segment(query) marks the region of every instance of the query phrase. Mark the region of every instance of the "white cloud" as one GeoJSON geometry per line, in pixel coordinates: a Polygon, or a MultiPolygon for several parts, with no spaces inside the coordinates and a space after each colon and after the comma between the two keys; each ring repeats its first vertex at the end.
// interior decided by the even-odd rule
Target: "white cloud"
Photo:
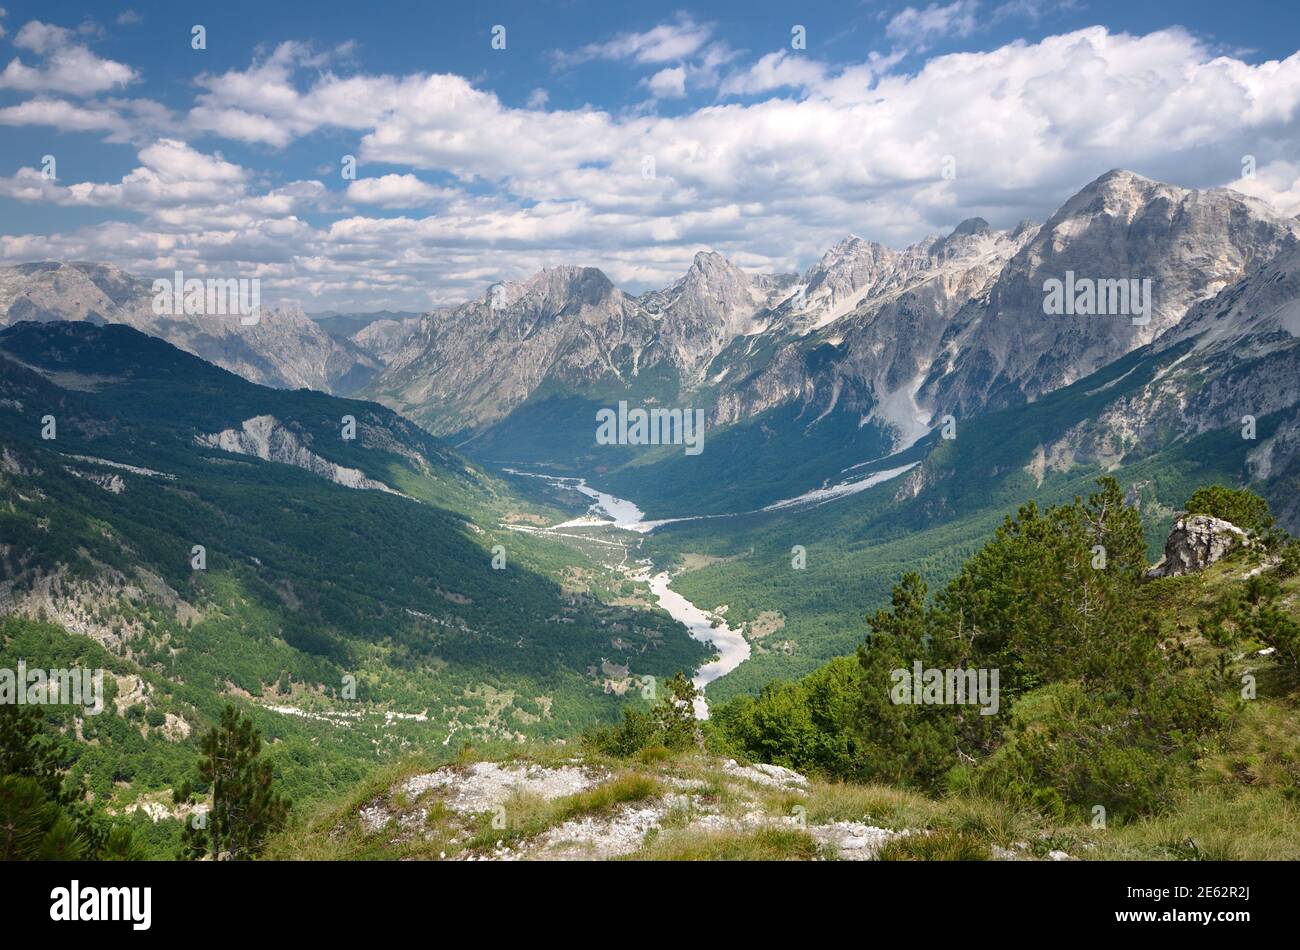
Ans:
{"type": "Polygon", "coordinates": [[[246,176],[245,170],[225,160],[219,155],[209,155],[199,152],[183,142],[164,138],[140,150],[139,157],[143,165],[173,180],[216,182],[231,182],[242,181],[246,176]]]}
{"type": "Polygon", "coordinates": [[[50,126],[66,131],[101,131],[113,133],[114,137],[125,138],[129,128],[128,124],[117,111],[97,105],[85,106],[73,104],[63,100],[38,97],[12,106],[0,108],[0,125],[39,125],[50,126]]]}
{"type": "Polygon", "coordinates": [[[52,50],[69,44],[72,40],[72,30],[34,20],[25,24],[14,38],[13,43],[16,47],[27,49],[39,55],[43,55],[52,50]]]}
{"type": "Polygon", "coordinates": [[[529,110],[541,110],[545,108],[549,101],[549,93],[544,88],[535,88],[530,92],[526,105],[529,110]]]}
{"type": "Polygon", "coordinates": [[[784,87],[801,87],[822,83],[826,77],[826,67],[817,61],[782,50],[766,55],[746,70],[735,73],[723,81],[720,90],[721,95],[752,95],[784,87]]]}
{"type": "Polygon", "coordinates": [[[199,96],[199,104],[189,113],[189,127],[241,141],[281,146],[324,125],[356,129],[370,128],[385,110],[391,108],[405,91],[402,82],[386,76],[341,78],[329,71],[318,73],[319,78],[306,94],[300,94],[293,82],[294,73],[302,65],[320,69],[329,56],[315,54],[306,45],[287,41],[276,48],[269,58],[254,63],[246,70],[232,70],[218,75],[202,74],[195,82],[207,91],[199,96]]]}
{"type": "Polygon", "coordinates": [[[1082,7],[1080,0],[1008,0],[993,9],[993,20],[997,20],[1016,16],[1025,17],[1036,23],[1046,12],[1053,9],[1066,10],[1076,10],[1082,7]]]}
{"type": "Polygon", "coordinates": [[[0,179],[0,193],[27,201],[42,200],[68,206],[118,207],[139,211],[198,204],[211,211],[214,204],[237,200],[244,196],[247,171],[217,156],[205,154],[178,140],[161,139],[140,150],[138,156],[141,164],[116,183],[81,182],[65,185],[46,179],[35,169],[25,167],[9,179],[0,179]]]}
{"type": "Polygon", "coordinates": [[[682,66],[662,69],[645,81],[653,97],[660,99],[669,98],[679,98],[685,96],[686,71],[682,66]]]}
{"type": "Polygon", "coordinates": [[[1239,177],[1226,183],[1228,187],[1264,201],[1277,210],[1289,216],[1300,216],[1300,161],[1276,160],[1256,169],[1252,178],[1239,177]]]}
{"type": "Polygon", "coordinates": [[[87,47],[73,43],[73,32],[67,29],[33,20],[25,24],[14,38],[14,45],[31,51],[45,60],[39,67],[25,65],[18,57],[11,60],[0,75],[0,88],[46,93],[65,93],[83,96],[105,92],[138,80],[136,71],[124,64],[96,56],[87,47]]]}
{"type": "Polygon", "coordinates": [[[399,207],[414,207],[427,204],[434,199],[449,194],[409,174],[389,174],[375,178],[362,178],[351,181],[347,189],[347,198],[354,202],[392,208],[399,207]]]}
{"type": "Polygon", "coordinates": [[[618,60],[628,59],[641,64],[657,64],[682,60],[699,52],[708,42],[713,32],[713,24],[700,24],[688,15],[681,14],[674,23],[661,24],[647,31],[623,33],[605,42],[589,44],[572,53],[556,52],[555,57],[557,62],[563,65],[574,64],[596,59],[618,60]]]}
{"type": "Polygon", "coordinates": [[[977,25],[976,14],[979,0],[955,0],[949,4],[932,3],[923,9],[908,7],[893,17],[886,26],[886,35],[892,40],[905,45],[921,47],[935,39],[948,36],[967,37],[974,31],[977,25]]]}

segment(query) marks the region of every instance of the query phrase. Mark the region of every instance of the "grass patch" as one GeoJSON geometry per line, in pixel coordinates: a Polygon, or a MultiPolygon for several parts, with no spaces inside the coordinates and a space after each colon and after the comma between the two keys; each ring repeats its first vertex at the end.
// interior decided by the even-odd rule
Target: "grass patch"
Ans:
{"type": "Polygon", "coordinates": [[[657,780],[645,774],[633,772],[620,775],[596,787],[556,801],[551,811],[551,823],[555,824],[583,816],[608,814],[621,805],[645,800],[656,797],[663,793],[663,788],[657,780]]]}
{"type": "Polygon", "coordinates": [[[1079,857],[1106,860],[1163,859],[1190,860],[1300,860],[1300,807],[1280,788],[1237,789],[1214,787],[1183,794],[1175,806],[1163,814],[1090,834],[1091,847],[1078,853],[1079,857]]]}
{"type": "Polygon", "coordinates": [[[915,834],[894,838],[882,847],[878,855],[880,861],[982,861],[991,859],[991,849],[988,842],[970,832],[944,829],[925,834],[915,834]]]}
{"type": "Polygon", "coordinates": [[[812,860],[818,856],[817,843],[807,832],[799,829],[778,827],[763,827],[753,830],[715,831],[702,834],[688,830],[678,830],[657,835],[643,851],[634,856],[638,859],[680,861],[767,861],[812,860]]]}

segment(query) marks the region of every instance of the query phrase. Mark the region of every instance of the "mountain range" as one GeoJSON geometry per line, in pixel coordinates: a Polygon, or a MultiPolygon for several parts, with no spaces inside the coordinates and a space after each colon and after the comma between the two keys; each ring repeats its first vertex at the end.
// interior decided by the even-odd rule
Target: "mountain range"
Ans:
{"type": "MultiPolygon", "coordinates": [[[[1230,189],[1189,190],[1116,169],[1086,185],[1046,221],[998,231],[977,217],[899,251],[851,235],[802,274],[748,274],[717,253],[701,251],[681,279],[660,290],[627,294],[596,268],[565,265],[490,286],[477,300],[424,314],[327,315],[321,324],[295,308],[277,307],[250,328],[231,318],[155,316],[149,284],[106,265],[41,263],[0,268],[0,323],[63,319],[126,323],[257,383],[368,397],[391,407],[479,460],[595,477],[660,518],[753,509],[834,481],[844,470],[907,450],[948,418],[959,420],[1034,402],[1141,349],[1157,357],[1215,329],[1157,388],[1120,402],[1042,446],[1042,468],[1096,461],[1106,467],[1245,415],[1263,416],[1296,405],[1285,374],[1260,376],[1249,390],[1236,384],[1244,360],[1285,361],[1294,336],[1285,317],[1269,321],[1255,309],[1266,298],[1285,305],[1297,223],[1230,189]],[[695,460],[665,448],[640,452],[595,444],[595,413],[618,402],[706,411],[711,449],[695,460]],[[1045,282],[1075,279],[1149,282],[1149,315],[1045,315],[1045,282]],[[1233,374],[1218,388],[1206,380],[1233,374]]],[[[1263,479],[1287,470],[1295,437],[1291,425],[1252,461],[1251,478],[1263,479]]]]}
{"type": "Polygon", "coordinates": [[[155,314],[151,282],[102,264],[39,262],[0,268],[0,614],[0,649],[91,661],[112,671],[112,717],[64,723],[86,743],[75,768],[95,793],[123,809],[179,781],[200,727],[236,696],[277,749],[284,784],[305,799],[355,782],[371,764],[458,737],[471,741],[568,741],[586,726],[614,718],[638,683],[698,668],[712,652],[655,605],[648,564],[673,572],[673,591],[700,607],[702,627],[731,627],[748,650],[744,664],[707,685],[710,704],[814,671],[862,642],[861,618],[887,602],[899,575],[915,569],[943,581],[1027,498],[1045,505],[1088,494],[1098,474],[1114,474],[1138,510],[1153,561],[1184,498],[1209,483],[1250,485],[1268,499],[1283,526],[1300,529],[1300,223],[1230,190],[1188,190],[1115,170],[1090,183],[1045,221],[998,230],[977,217],[899,251],[851,235],[801,274],[751,274],[707,250],[671,286],[632,295],[593,267],[561,266],[487,287],[480,298],[433,312],[317,315],[278,306],[249,326],[236,318],[155,314]],[[704,412],[703,451],[597,442],[597,411],[619,405],[704,412]],[[1131,291],[1126,312],[1045,312],[1052,281],[1079,288],[1123,280],[1131,291]],[[636,502],[639,534],[616,530],[588,509],[597,489],[636,502]]]}

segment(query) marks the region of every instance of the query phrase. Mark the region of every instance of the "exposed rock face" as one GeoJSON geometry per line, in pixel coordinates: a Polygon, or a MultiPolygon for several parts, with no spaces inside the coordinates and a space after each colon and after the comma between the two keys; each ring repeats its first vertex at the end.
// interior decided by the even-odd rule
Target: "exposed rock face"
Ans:
{"type": "Polygon", "coordinates": [[[890,840],[918,832],[877,827],[862,821],[814,822],[798,811],[773,811],[763,799],[773,790],[806,790],[811,783],[805,776],[783,767],[761,764],[743,767],[728,759],[713,775],[725,785],[732,808],[724,811],[707,793],[708,780],[666,773],[656,777],[661,789],[643,798],[593,812],[580,813],[528,835],[508,836],[503,829],[515,827],[511,813],[516,797],[551,803],[598,787],[617,778],[610,770],[574,762],[550,767],[526,763],[479,762],[463,767],[450,766],[403,781],[361,807],[355,816],[362,830],[391,844],[412,843],[428,835],[432,818],[449,847],[438,857],[462,860],[606,860],[633,857],[660,834],[676,834],[688,838],[752,833],[770,828],[809,835],[818,858],[835,857],[841,860],[873,860],[890,840]],[[494,813],[504,839],[491,846],[474,845],[483,813],[494,813]]]}
{"type": "Polygon", "coordinates": [[[1173,526],[1161,561],[1147,572],[1147,578],[1175,576],[1199,572],[1222,558],[1233,549],[1250,544],[1247,533],[1230,522],[1207,515],[1184,515],[1173,526]]]}
{"type": "Polygon", "coordinates": [[[939,366],[931,371],[922,397],[958,417],[1031,399],[1087,376],[1104,365],[1153,340],[1180,322],[1192,305],[1209,298],[1274,256],[1297,226],[1260,202],[1226,189],[1199,191],[1161,183],[1118,169],[1099,177],[1064,204],[1014,257],[987,294],[976,299],[956,318],[959,346],[951,367],[939,366]],[[1065,280],[1068,272],[1089,281],[1143,279],[1151,280],[1151,311],[1148,322],[1136,325],[1130,315],[1049,315],[1044,312],[1044,284],[1048,279],[1065,280]]]}
{"type": "Polygon", "coordinates": [[[559,267],[544,270],[525,281],[497,284],[480,298],[436,319],[425,317],[418,331],[368,391],[441,434],[489,424],[523,403],[548,377],[569,389],[604,380],[630,385],[639,373],[666,360],[667,350],[658,342],[658,324],[635,300],[614,287],[604,274],[593,268],[559,267]]]}
{"type": "Polygon", "coordinates": [[[714,366],[720,391],[714,424],[735,422],[787,402],[798,401],[813,419],[837,409],[892,429],[896,449],[909,445],[926,432],[933,412],[916,400],[922,383],[933,367],[948,365],[958,343],[953,322],[966,303],[986,291],[1015,253],[1036,233],[1036,226],[1026,224],[1010,232],[993,230],[979,218],[961,223],[948,237],[930,237],[898,253],[853,239],[838,246],[805,276],[804,311],[797,310],[797,296],[782,302],[769,332],[747,340],[743,352],[729,354],[714,366]]]}
{"type": "MultiPolygon", "coordinates": [[[[1192,308],[1184,320],[1150,345],[1148,359],[1158,367],[1150,381],[1115,398],[1095,417],[1075,426],[1045,448],[1048,469],[1065,469],[1076,463],[1100,463],[1108,469],[1166,446],[1172,438],[1186,438],[1229,427],[1242,430],[1243,438],[1257,437],[1247,459],[1247,475],[1256,482],[1295,476],[1300,465],[1300,344],[1300,243],[1291,237],[1273,259],[1258,266],[1247,277],[1192,308]],[[1273,432],[1251,432],[1252,421],[1283,412],[1273,432]]],[[[1300,523],[1300,511],[1292,491],[1275,500],[1280,523],[1292,528],[1300,523]]]]}
{"type": "Polygon", "coordinates": [[[416,317],[398,320],[384,319],[374,321],[351,336],[351,342],[382,364],[386,365],[391,362],[419,330],[422,320],[416,317]]]}
{"type": "Polygon", "coordinates": [[[153,312],[152,285],[117,268],[102,264],[43,262],[0,268],[0,327],[30,319],[43,322],[65,320],[127,324],[260,384],[284,388],[306,388],[346,394],[355,391],[379,370],[381,363],[358,347],[336,341],[298,307],[266,308],[256,324],[246,326],[238,316],[192,315],[158,315],[153,312]]]}
{"type": "Polygon", "coordinates": [[[1177,325],[1189,310],[1275,256],[1297,225],[1254,200],[1227,190],[1200,191],[1161,184],[1131,173],[1114,170],[1081,189],[1042,228],[1028,222],[1002,232],[977,217],[963,222],[945,237],[929,237],[900,252],[852,236],[839,242],[800,278],[749,276],[715,253],[699,253],[685,276],[668,288],[630,299],[589,268],[555,268],[497,290],[495,308],[486,297],[424,327],[375,384],[374,394],[445,432],[482,427],[506,415],[548,381],[569,392],[599,383],[635,389],[639,382],[658,379],[669,390],[713,389],[712,426],[740,421],[793,402],[809,424],[831,412],[847,412],[892,432],[896,450],[925,435],[936,413],[966,415],[1035,398],[1087,375],[1177,325]],[[1132,314],[1056,316],[1044,314],[1044,282],[1068,272],[1088,280],[1150,280],[1150,319],[1134,324],[1132,314]]]}
{"type": "Polygon", "coordinates": [[[807,778],[798,772],[781,766],[760,763],[749,766],[740,766],[734,759],[728,759],[723,764],[723,770],[730,775],[773,787],[782,787],[805,788],[808,784],[807,778]]]}
{"type": "Polygon", "coordinates": [[[834,246],[804,275],[801,284],[803,308],[799,307],[797,298],[787,300],[783,313],[787,315],[786,321],[793,330],[804,332],[819,328],[852,311],[862,300],[898,269],[899,253],[882,245],[851,235],[834,246]]]}
{"type": "Polygon", "coordinates": [[[703,372],[713,358],[736,337],[760,331],[764,324],[756,311],[766,302],[768,293],[755,285],[749,276],[721,255],[713,252],[699,252],[683,278],[668,288],[639,298],[638,303],[659,318],[661,338],[667,345],[672,362],[688,385],[700,383],[703,372]]]}
{"type": "Polygon", "coordinates": [[[265,460],[294,466],[348,488],[384,491],[393,494],[401,494],[388,486],[369,477],[359,470],[346,467],[330,461],[313,452],[304,444],[301,436],[288,428],[273,416],[265,415],[244,420],[239,429],[228,429],[218,433],[200,434],[195,437],[196,444],[232,453],[252,456],[265,460]]]}

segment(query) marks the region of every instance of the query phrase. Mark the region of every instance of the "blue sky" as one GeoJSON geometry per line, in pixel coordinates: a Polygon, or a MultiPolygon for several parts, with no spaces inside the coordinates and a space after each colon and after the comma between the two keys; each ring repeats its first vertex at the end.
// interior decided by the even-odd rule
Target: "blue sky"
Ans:
{"type": "Polygon", "coordinates": [[[0,1],[0,262],[82,258],[110,261],[147,278],[174,270],[263,278],[264,294],[315,309],[415,308],[477,296],[488,283],[559,263],[597,265],[628,290],[665,285],[681,273],[697,250],[713,247],[750,270],[802,270],[847,232],[899,247],[978,213],[998,227],[1047,215],[1089,180],[1117,165],[1185,186],[1237,186],[1291,215],[1300,210],[1300,4],[1255,1],[1166,3],[1027,0],[695,4],[342,2],[78,3],[0,1]],[[206,49],[191,48],[194,24],[206,28],[206,49]],[[492,49],[492,30],[505,27],[505,49],[492,49]],[[355,180],[340,173],[348,155],[356,158],[355,180]]]}

